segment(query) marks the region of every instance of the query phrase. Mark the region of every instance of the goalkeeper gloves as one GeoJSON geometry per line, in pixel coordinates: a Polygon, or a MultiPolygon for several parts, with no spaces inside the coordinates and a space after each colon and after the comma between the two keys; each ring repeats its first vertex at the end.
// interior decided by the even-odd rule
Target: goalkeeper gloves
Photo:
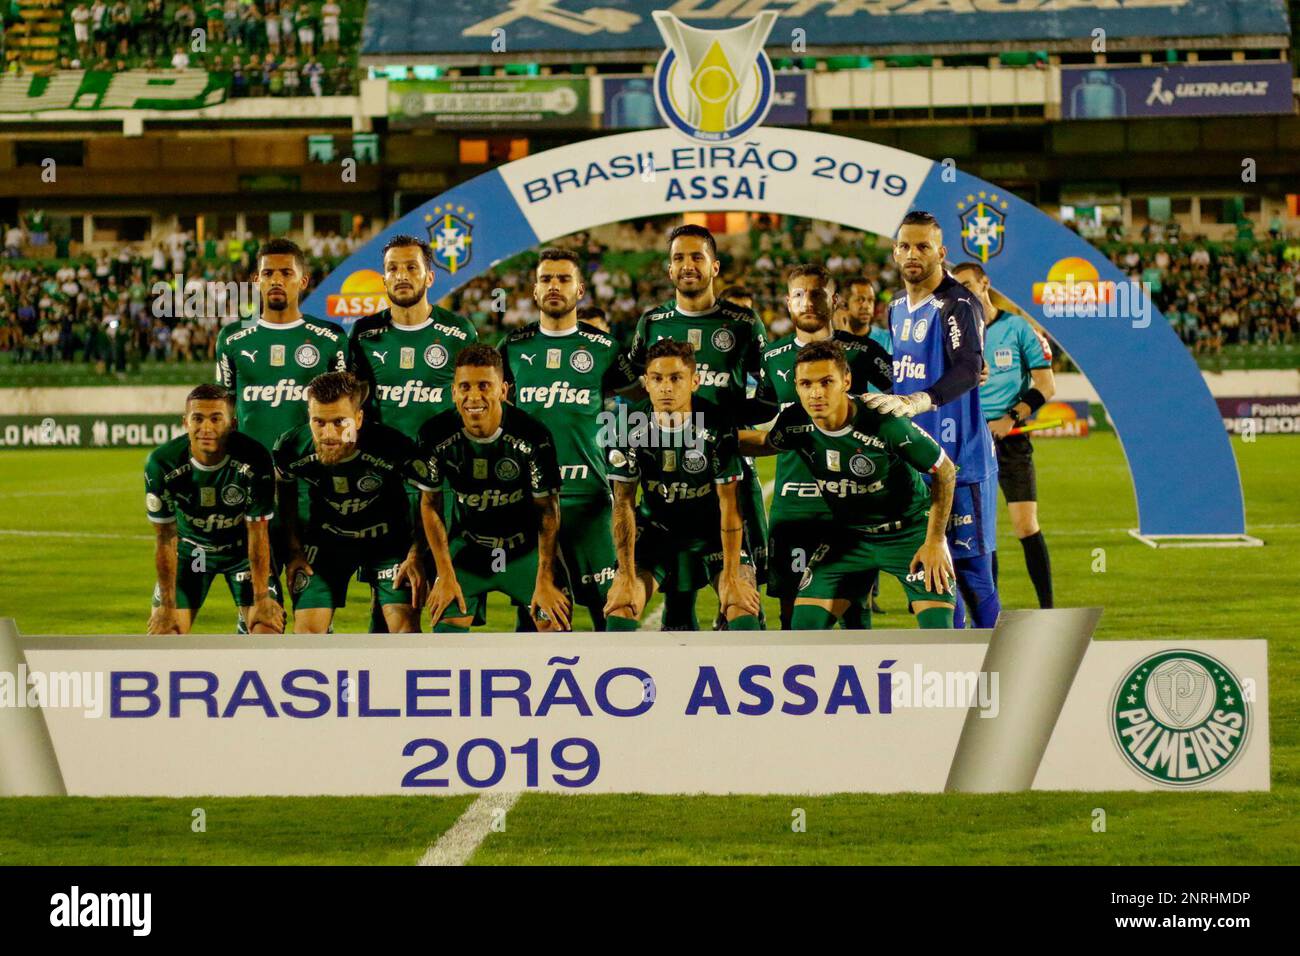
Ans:
{"type": "Polygon", "coordinates": [[[870,393],[863,398],[866,406],[878,412],[899,417],[911,417],[931,409],[934,405],[928,393],[922,391],[903,396],[881,393],[870,393]]]}

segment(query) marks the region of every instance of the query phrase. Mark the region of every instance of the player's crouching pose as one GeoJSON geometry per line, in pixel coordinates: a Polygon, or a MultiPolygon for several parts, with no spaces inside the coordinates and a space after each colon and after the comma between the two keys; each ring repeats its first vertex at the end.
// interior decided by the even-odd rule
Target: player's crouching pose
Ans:
{"type": "Polygon", "coordinates": [[[390,633],[418,632],[418,607],[424,591],[421,538],[411,521],[405,483],[427,492],[428,470],[412,440],[381,423],[365,423],[361,406],[363,386],[351,372],[332,372],[314,378],[307,388],[308,423],[284,433],[276,443],[274,455],[281,501],[298,501],[298,481],[306,484],[309,515],[304,527],[294,509],[283,509],[291,556],[286,571],[294,606],[295,633],[326,633],[336,609],[345,606],[349,579],[358,571],[360,579],[376,589],[390,633]]]}
{"type": "MultiPolygon", "coordinates": [[[[637,619],[657,586],[679,603],[678,621],[688,621],[698,630],[694,609],[696,592],[708,583],[715,588],[729,630],[758,630],[760,604],[755,572],[747,552],[738,491],[743,473],[733,425],[716,406],[693,397],[700,383],[692,344],[663,338],[647,350],[645,381],[650,400],[645,426],[630,429],[609,452],[611,478],[615,481],[614,534],[619,566],[604,609],[610,618],[637,619]],[[644,489],[639,523],[634,513],[638,486],[644,489]]],[[[666,629],[686,629],[679,622],[666,629]]]]}
{"type": "Polygon", "coordinates": [[[497,591],[528,608],[538,631],[569,630],[570,602],[563,589],[563,569],[556,566],[556,545],[560,522],[559,494],[561,479],[553,437],[545,425],[519,408],[504,404],[506,391],[501,354],[490,346],[478,344],[465,347],[456,358],[453,394],[456,407],[429,420],[420,429],[420,447],[429,465],[429,487],[421,497],[421,515],[438,574],[427,599],[435,632],[468,631],[490,592],[497,591]],[[456,496],[451,532],[444,526],[441,487],[445,483],[456,496]]]}
{"type": "Polygon", "coordinates": [[[252,633],[281,633],[285,617],[271,568],[268,525],[274,509],[274,486],[270,453],[256,441],[234,430],[232,393],[218,384],[196,386],[187,396],[184,423],[187,433],[169,441],[150,454],[145,467],[146,509],[156,533],[155,561],[158,577],[148,629],[149,634],[188,634],[216,575],[224,575],[243,621],[252,633]]]}
{"type": "Polygon", "coordinates": [[[922,628],[950,628],[953,622],[952,563],[945,536],[955,481],[955,467],[937,443],[912,421],[871,410],[860,397],[849,395],[850,378],[843,350],[835,342],[825,341],[803,347],[795,362],[795,380],[800,403],[783,410],[769,432],[742,430],[739,441],[742,454],[767,455],[793,451],[801,457],[820,487],[831,516],[824,527],[823,542],[810,559],[795,600],[793,629],[829,629],[880,570],[899,579],[922,628]],[[928,492],[920,472],[934,475],[928,492]]]}

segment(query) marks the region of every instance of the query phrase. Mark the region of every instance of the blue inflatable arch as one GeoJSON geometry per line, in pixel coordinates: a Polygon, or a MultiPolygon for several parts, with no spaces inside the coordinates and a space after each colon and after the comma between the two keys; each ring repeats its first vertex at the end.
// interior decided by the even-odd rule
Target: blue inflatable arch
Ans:
{"type": "Polygon", "coordinates": [[[1236,463],[1215,402],[1187,350],[1146,295],[1131,295],[1126,279],[1097,249],[1032,205],[951,165],[852,138],[802,130],[763,128],[741,142],[703,144],[666,129],[612,135],[563,146],[496,168],[452,189],[398,220],[336,268],[305,302],[305,312],[346,321],[373,310],[383,242],[399,232],[428,236],[437,250],[436,296],[446,296],[506,258],[572,232],[634,218],[723,209],[805,216],[891,237],[909,209],[929,210],[941,221],[950,261],[981,259],[995,287],[1040,322],[1072,357],[1095,387],[1119,434],[1133,478],[1142,536],[1243,536],[1244,506],[1236,463]],[[1074,309],[1050,309],[1064,295],[1073,295],[1074,309]]]}

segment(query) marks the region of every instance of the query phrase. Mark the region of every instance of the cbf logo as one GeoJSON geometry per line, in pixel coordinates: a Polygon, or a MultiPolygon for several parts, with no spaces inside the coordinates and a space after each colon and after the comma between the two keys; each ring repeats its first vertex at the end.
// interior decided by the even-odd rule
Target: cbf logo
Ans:
{"type": "Polygon", "coordinates": [[[652,14],[668,48],[658,62],[654,85],[656,104],[666,123],[691,139],[715,143],[740,138],[762,123],[773,104],[775,86],[772,65],[763,48],[777,18],[777,12],[765,11],[743,25],[726,30],[705,30],[685,25],[673,14],[659,10],[652,14]]]}
{"type": "Polygon", "coordinates": [[[453,275],[468,264],[472,256],[472,222],[475,216],[461,205],[434,206],[433,212],[425,215],[425,219],[430,242],[433,247],[434,264],[453,275]]]}
{"type": "Polygon", "coordinates": [[[995,193],[990,195],[983,190],[976,193],[968,194],[965,200],[957,203],[961,228],[962,247],[966,254],[985,263],[1003,251],[1007,202],[995,193]]]}
{"type": "Polygon", "coordinates": [[[1135,665],[1116,689],[1111,708],[1113,737],[1125,757],[1140,774],[1160,784],[1175,787],[1194,787],[1224,772],[1245,748],[1249,732],[1249,713],[1239,680],[1226,665],[1204,653],[1186,650],[1160,652],[1135,665]]]}

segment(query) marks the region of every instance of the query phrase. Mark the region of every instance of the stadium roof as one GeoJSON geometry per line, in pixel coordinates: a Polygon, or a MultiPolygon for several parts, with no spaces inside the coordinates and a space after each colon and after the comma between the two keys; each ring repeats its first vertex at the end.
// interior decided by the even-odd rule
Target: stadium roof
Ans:
{"type": "Polygon", "coordinates": [[[766,9],[781,14],[767,48],[790,53],[791,30],[804,30],[807,55],[846,54],[883,55],[909,52],[944,53],[1017,50],[1090,51],[1096,27],[1106,29],[1107,50],[1161,49],[1172,44],[1189,48],[1290,46],[1290,29],[1285,0],[879,0],[495,0],[386,0],[367,5],[361,52],[363,64],[484,65],[501,55],[492,51],[495,29],[507,55],[541,63],[572,62],[575,54],[592,63],[656,58],[664,46],[651,12],[666,9],[691,26],[717,29],[737,26],[766,9]]]}

